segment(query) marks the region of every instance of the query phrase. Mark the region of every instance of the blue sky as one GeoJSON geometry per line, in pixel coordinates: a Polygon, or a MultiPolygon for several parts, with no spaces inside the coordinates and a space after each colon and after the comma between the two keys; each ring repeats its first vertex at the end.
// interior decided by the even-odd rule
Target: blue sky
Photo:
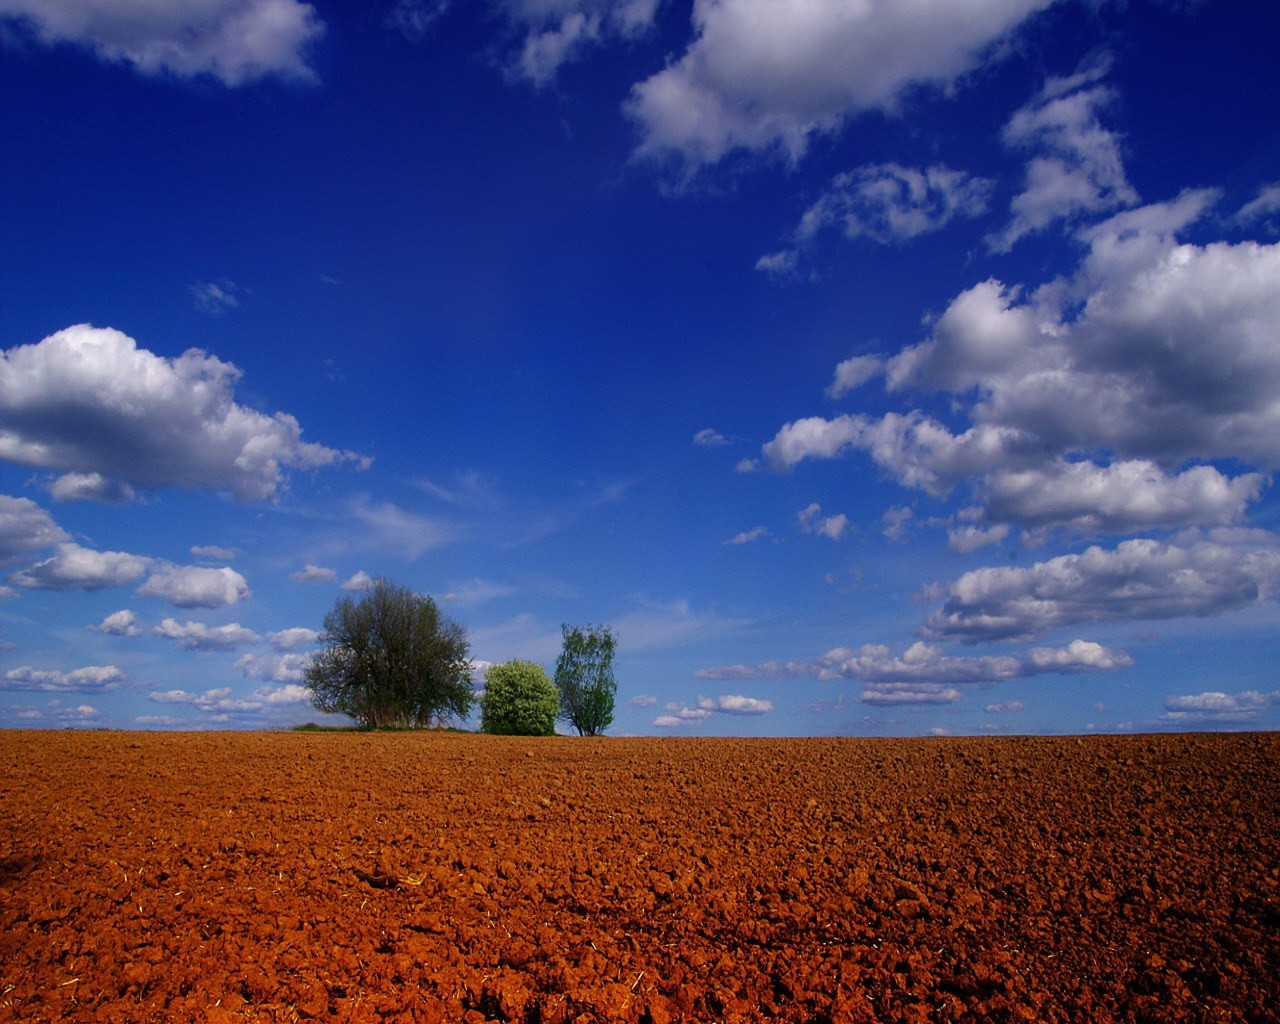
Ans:
{"type": "Polygon", "coordinates": [[[432,596],[468,630],[478,664],[523,656],[553,667],[562,623],[610,623],[619,634],[617,734],[897,735],[1280,727],[1280,513],[1271,479],[1280,455],[1280,7],[1271,2],[1108,0],[378,0],[356,4],[292,0],[0,0],[0,725],[18,727],[269,728],[318,719],[299,684],[325,612],[339,595],[381,575],[432,596]]]}

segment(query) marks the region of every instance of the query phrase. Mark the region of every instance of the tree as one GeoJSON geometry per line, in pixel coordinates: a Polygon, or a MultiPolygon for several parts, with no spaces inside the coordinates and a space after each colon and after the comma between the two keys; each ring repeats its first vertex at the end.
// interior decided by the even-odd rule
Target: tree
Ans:
{"type": "Polygon", "coordinates": [[[555,684],[560,694],[560,718],[566,721],[583,736],[598,736],[612,724],[616,690],[612,662],[616,647],[616,636],[608,626],[573,627],[562,625],[563,648],[556,665],[555,684]]]}
{"type": "Polygon", "coordinates": [[[324,620],[323,646],[304,673],[314,706],[323,712],[346,714],[367,727],[425,727],[436,721],[467,717],[474,701],[468,643],[463,627],[442,614],[432,599],[380,578],[356,600],[349,596],[340,597],[324,620]]]}
{"type": "Polygon", "coordinates": [[[491,666],[488,671],[484,691],[480,698],[482,721],[481,727],[484,732],[499,735],[551,736],[555,733],[554,725],[560,706],[560,694],[542,666],[522,659],[491,666]]]}

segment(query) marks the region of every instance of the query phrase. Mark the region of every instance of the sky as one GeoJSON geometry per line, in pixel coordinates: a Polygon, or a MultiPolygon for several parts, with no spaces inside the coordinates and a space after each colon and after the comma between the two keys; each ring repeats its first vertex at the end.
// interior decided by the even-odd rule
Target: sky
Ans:
{"type": "Polygon", "coordinates": [[[467,631],[476,668],[518,657],[554,668],[562,625],[609,624],[618,635],[616,735],[992,735],[1280,728],[1280,507],[1272,481],[1280,455],[1280,11],[1273,0],[180,0],[0,0],[0,727],[138,729],[280,728],[324,719],[308,702],[302,674],[334,602],[381,576],[431,597],[467,631]]]}

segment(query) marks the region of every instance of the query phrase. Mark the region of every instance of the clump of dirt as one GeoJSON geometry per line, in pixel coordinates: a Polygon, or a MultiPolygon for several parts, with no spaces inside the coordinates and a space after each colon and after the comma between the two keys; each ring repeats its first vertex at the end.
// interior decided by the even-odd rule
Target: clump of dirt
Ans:
{"type": "Polygon", "coordinates": [[[538,740],[443,734],[163,734],[2,732],[0,744],[0,1021],[346,1021],[679,1022],[779,1020],[807,1024],[946,1022],[1276,1022],[1280,996],[1280,734],[937,740],[538,740]]]}

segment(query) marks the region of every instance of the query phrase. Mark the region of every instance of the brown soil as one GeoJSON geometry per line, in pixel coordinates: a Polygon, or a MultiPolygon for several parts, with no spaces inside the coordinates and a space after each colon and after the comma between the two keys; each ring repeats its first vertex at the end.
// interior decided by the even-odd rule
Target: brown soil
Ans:
{"type": "Polygon", "coordinates": [[[527,740],[444,734],[171,734],[0,732],[0,1021],[461,1021],[1114,1022],[1277,1022],[1280,1003],[1280,734],[1062,739],[848,740],[527,740]]]}

